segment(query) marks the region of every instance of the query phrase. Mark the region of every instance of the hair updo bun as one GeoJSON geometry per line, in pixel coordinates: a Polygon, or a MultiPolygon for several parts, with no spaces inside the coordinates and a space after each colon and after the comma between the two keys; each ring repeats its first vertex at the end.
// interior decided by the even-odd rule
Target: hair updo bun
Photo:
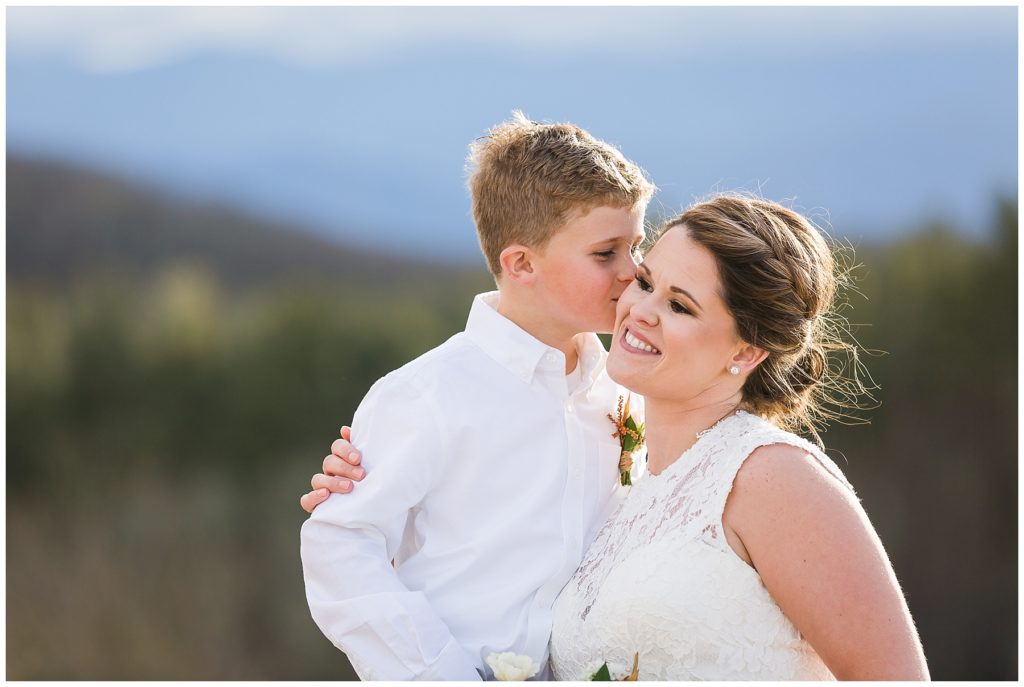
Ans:
{"type": "Polygon", "coordinates": [[[849,410],[859,408],[858,399],[869,394],[857,375],[864,372],[856,346],[843,340],[849,328],[835,310],[837,291],[848,281],[848,268],[841,268],[823,234],[804,216],[775,202],[733,194],[724,194],[696,204],[665,225],[666,231],[679,226],[714,256],[724,291],[725,303],[735,320],[739,336],[746,342],[768,352],[767,357],[751,372],[742,389],[745,407],[790,431],[804,431],[820,442],[817,432],[819,422],[850,417],[849,410]]]}

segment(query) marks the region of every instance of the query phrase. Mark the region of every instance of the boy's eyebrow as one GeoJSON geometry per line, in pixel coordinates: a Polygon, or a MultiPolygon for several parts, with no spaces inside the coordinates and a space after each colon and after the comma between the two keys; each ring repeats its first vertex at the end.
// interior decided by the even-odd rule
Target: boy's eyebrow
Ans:
{"type": "MultiPolygon", "coordinates": [[[[669,290],[673,292],[683,294],[689,299],[701,310],[703,310],[702,306],[696,298],[688,291],[679,287],[670,285],[669,290]]],[[[653,277],[651,271],[644,262],[638,263],[638,268],[642,269],[649,277],[653,277]]]]}
{"type": "Polygon", "coordinates": [[[620,236],[614,236],[596,242],[592,245],[599,245],[622,242],[633,244],[634,243],[641,243],[643,239],[639,238],[620,236]]]}

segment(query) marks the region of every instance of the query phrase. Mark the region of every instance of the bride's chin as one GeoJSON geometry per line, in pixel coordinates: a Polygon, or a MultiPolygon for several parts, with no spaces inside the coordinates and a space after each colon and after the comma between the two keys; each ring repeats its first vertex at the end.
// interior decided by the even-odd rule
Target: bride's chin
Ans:
{"type": "Polygon", "coordinates": [[[642,384],[641,378],[637,375],[632,373],[626,366],[618,365],[613,357],[610,355],[606,367],[607,375],[615,382],[633,392],[643,395],[642,384]]]}

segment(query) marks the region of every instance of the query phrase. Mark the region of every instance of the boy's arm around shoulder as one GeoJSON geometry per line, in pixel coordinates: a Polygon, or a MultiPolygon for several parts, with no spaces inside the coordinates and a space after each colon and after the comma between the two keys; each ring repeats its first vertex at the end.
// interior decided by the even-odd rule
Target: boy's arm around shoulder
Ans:
{"type": "Polygon", "coordinates": [[[353,424],[353,443],[359,446],[368,473],[358,490],[346,495],[333,495],[316,509],[301,529],[301,551],[307,598],[314,621],[334,645],[346,653],[362,679],[415,680],[479,679],[474,658],[463,650],[422,593],[409,591],[399,579],[390,562],[397,551],[410,508],[417,506],[442,476],[448,452],[438,399],[420,390],[406,375],[391,374],[375,384],[357,410],[353,424]]]}

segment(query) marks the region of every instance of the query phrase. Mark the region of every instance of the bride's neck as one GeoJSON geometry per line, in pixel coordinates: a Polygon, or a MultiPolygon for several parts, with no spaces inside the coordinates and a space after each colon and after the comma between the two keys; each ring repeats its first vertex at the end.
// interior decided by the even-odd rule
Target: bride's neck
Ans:
{"type": "Polygon", "coordinates": [[[735,411],[741,404],[741,395],[738,393],[726,399],[711,401],[686,403],[645,398],[645,440],[647,448],[647,470],[652,474],[658,474],[678,459],[683,453],[697,442],[699,433],[710,428],[723,418],[735,411]]]}

